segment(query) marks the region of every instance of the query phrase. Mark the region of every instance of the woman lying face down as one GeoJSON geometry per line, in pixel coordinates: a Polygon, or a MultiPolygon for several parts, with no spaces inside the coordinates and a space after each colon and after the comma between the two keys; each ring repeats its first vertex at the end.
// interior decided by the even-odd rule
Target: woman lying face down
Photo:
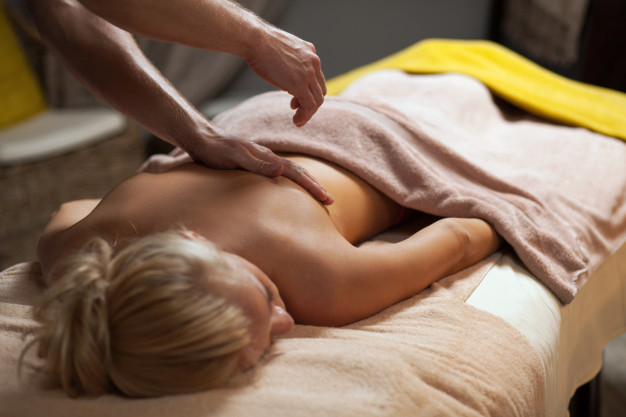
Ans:
{"type": "Polygon", "coordinates": [[[436,280],[478,262],[498,248],[501,240],[490,225],[479,219],[445,218],[434,222],[401,242],[356,246],[361,242],[396,225],[403,212],[400,206],[350,172],[325,161],[302,155],[288,156],[320,181],[335,198],[335,204],[326,207],[289,179],[263,177],[243,171],[217,171],[193,164],[184,164],[161,174],[138,174],[122,182],[102,199],[67,203],[52,217],[39,242],[39,257],[49,288],[34,315],[41,325],[36,340],[39,355],[47,360],[51,377],[70,395],[118,392],[131,397],[155,396],[198,391],[220,386],[235,373],[251,368],[270,346],[273,337],[290,332],[294,322],[335,327],[363,319],[417,293],[436,280]]]}

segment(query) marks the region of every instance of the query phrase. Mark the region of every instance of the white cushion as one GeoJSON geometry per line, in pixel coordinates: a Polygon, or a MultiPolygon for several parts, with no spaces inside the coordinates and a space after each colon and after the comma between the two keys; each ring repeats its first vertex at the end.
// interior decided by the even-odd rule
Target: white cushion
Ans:
{"type": "Polygon", "coordinates": [[[92,108],[88,109],[49,109],[13,126],[0,130],[0,165],[11,165],[19,163],[32,162],[76,150],[121,133],[125,129],[126,120],[120,113],[108,108],[92,108]]]}

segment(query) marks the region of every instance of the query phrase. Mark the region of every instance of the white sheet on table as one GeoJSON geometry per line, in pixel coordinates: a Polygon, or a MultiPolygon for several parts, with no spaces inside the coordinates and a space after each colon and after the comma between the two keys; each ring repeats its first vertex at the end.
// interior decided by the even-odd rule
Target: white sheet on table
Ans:
{"type": "Polygon", "coordinates": [[[609,340],[626,330],[626,243],[598,269],[569,305],[562,305],[551,292],[528,272],[514,256],[504,255],[486,275],[481,283],[467,300],[468,304],[503,318],[527,337],[542,359],[546,374],[546,416],[567,416],[568,403],[576,388],[593,378],[602,366],[602,351],[609,340]]]}

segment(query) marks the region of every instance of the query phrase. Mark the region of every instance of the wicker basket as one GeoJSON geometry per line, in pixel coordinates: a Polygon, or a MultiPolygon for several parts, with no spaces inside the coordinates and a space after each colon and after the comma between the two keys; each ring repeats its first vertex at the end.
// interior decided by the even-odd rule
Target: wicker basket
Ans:
{"type": "Polygon", "coordinates": [[[121,180],[135,172],[145,158],[145,147],[136,129],[130,126],[123,133],[92,145],[66,154],[35,162],[11,166],[0,166],[0,270],[19,262],[36,259],[36,243],[51,214],[62,203],[70,200],[101,197],[121,180]]]}

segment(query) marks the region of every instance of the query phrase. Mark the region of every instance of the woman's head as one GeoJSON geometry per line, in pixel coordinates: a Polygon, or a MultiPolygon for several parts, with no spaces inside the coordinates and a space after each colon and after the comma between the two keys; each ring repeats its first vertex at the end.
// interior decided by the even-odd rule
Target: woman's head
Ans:
{"type": "Polygon", "coordinates": [[[63,265],[63,277],[51,287],[35,310],[35,317],[41,324],[37,340],[39,344],[38,354],[47,360],[51,376],[69,395],[97,394],[115,390],[129,396],[154,396],[204,390],[220,385],[234,372],[253,364],[248,359],[260,332],[264,331],[268,341],[272,330],[272,314],[264,314],[255,305],[261,296],[239,299],[238,293],[246,294],[244,282],[252,280],[248,271],[233,261],[233,256],[219,251],[210,243],[187,232],[167,232],[141,238],[114,255],[111,247],[103,239],[93,239],[78,256],[63,265]]]}

